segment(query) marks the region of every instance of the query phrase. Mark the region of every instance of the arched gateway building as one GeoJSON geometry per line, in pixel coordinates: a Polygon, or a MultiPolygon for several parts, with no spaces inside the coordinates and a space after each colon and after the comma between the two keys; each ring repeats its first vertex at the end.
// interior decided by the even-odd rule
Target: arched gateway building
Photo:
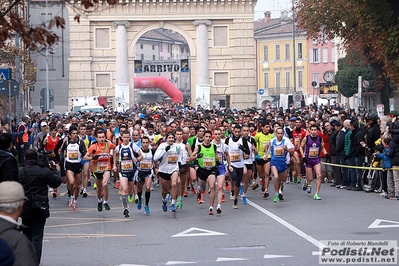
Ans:
{"type": "Polygon", "coordinates": [[[211,105],[214,100],[226,101],[227,107],[245,108],[256,105],[256,95],[254,31],[254,10],[257,0],[119,0],[115,6],[109,6],[105,1],[101,1],[94,11],[80,18],[80,22],[74,21],[76,11],[72,7],[78,6],[79,2],[69,1],[70,43],[69,106],[73,105],[71,99],[84,96],[125,97],[131,106],[134,102],[134,78],[139,76],[135,70],[135,60],[141,60],[136,44],[141,36],[147,32],[156,29],[167,29],[177,32],[184,37],[189,48],[189,83],[191,90],[191,100],[193,105],[198,104],[197,100],[211,105]]]}

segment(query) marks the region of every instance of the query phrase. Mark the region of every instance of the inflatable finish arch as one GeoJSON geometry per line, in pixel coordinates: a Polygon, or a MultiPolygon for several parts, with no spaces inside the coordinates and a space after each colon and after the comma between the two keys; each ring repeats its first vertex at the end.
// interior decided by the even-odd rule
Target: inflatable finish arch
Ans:
{"type": "Polygon", "coordinates": [[[138,89],[141,88],[159,88],[163,90],[172,100],[174,102],[182,102],[183,100],[183,95],[181,91],[175,86],[166,78],[161,76],[162,77],[135,77],[134,80],[134,87],[138,89]]]}

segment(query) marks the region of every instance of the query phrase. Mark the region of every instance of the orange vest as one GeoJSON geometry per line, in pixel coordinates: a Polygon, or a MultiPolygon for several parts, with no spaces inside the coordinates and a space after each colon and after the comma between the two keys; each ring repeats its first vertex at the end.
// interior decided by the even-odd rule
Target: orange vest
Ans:
{"type": "MultiPolygon", "coordinates": [[[[29,141],[29,136],[28,132],[25,132],[23,133],[22,138],[22,142],[24,143],[28,143],[29,141]]],[[[24,124],[20,124],[17,129],[17,132],[20,132],[20,127],[22,126],[24,127],[24,131],[26,130],[26,125],[24,124]]],[[[19,143],[19,139],[21,138],[17,137],[16,140],[17,143],[19,143]]]]}

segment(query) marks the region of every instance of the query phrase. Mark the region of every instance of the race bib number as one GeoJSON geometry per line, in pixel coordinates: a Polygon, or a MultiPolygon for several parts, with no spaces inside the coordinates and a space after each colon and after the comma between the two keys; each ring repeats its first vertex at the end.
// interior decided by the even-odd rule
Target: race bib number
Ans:
{"type": "Polygon", "coordinates": [[[178,161],[178,157],[177,154],[172,154],[174,155],[168,155],[168,162],[169,164],[173,164],[177,162],[178,161]]]}
{"type": "Polygon", "coordinates": [[[317,158],[319,155],[319,148],[317,147],[311,147],[309,150],[309,158],[317,158]]]}
{"type": "Polygon", "coordinates": [[[234,151],[230,152],[230,161],[233,162],[240,162],[241,160],[241,153],[238,151],[234,151]]]}
{"type": "Polygon", "coordinates": [[[130,160],[122,160],[121,163],[121,168],[123,172],[129,172],[133,170],[133,162],[130,160]]]}
{"type": "Polygon", "coordinates": [[[277,157],[283,157],[284,155],[284,149],[281,147],[275,147],[274,150],[274,156],[277,157]]]}
{"type": "Polygon", "coordinates": [[[67,158],[70,160],[78,160],[78,150],[70,149],[72,150],[68,150],[67,154],[67,158]]]}
{"type": "Polygon", "coordinates": [[[97,171],[95,172],[99,173],[103,173],[107,170],[108,166],[108,162],[106,161],[98,161],[97,164],[97,171]]]}
{"type": "Polygon", "coordinates": [[[217,159],[221,164],[223,156],[221,152],[217,152],[217,159]]]}
{"type": "Polygon", "coordinates": [[[214,167],[215,163],[214,165],[214,159],[212,158],[204,158],[203,160],[203,164],[205,168],[210,168],[214,167]]]}
{"type": "Polygon", "coordinates": [[[140,163],[140,169],[143,170],[150,170],[151,168],[151,161],[149,160],[142,160],[140,163]]]}
{"type": "Polygon", "coordinates": [[[294,138],[294,142],[295,146],[299,147],[300,145],[300,138],[294,138]]]}

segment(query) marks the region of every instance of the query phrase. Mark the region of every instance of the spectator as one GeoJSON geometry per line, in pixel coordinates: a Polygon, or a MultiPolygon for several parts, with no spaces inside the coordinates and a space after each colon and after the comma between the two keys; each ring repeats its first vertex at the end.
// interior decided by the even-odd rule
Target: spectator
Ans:
{"type": "Polygon", "coordinates": [[[12,140],[12,136],[8,133],[4,133],[0,134],[0,182],[7,181],[18,181],[18,165],[17,161],[11,151],[13,147],[12,140]]]}
{"type": "Polygon", "coordinates": [[[21,215],[23,223],[27,227],[23,229],[23,232],[34,245],[39,263],[41,258],[43,237],[45,223],[47,218],[50,216],[49,207],[35,209],[32,204],[33,202],[32,198],[36,195],[44,196],[48,206],[48,185],[52,188],[56,188],[61,185],[61,177],[54,164],[52,164],[50,168],[39,166],[37,161],[38,155],[36,151],[30,148],[25,154],[25,167],[21,167],[19,171],[19,179],[25,190],[25,195],[28,199],[23,206],[23,209],[21,215]]]}
{"type": "Polygon", "coordinates": [[[29,122],[29,117],[24,116],[18,126],[17,131],[18,132],[25,132],[21,135],[16,138],[18,153],[18,160],[20,164],[23,164],[24,160],[24,154],[29,147],[29,141],[30,135],[29,137],[30,132],[29,129],[30,129],[28,124],[29,122]]]}
{"type": "MultiPolygon", "coordinates": [[[[364,147],[360,144],[364,142],[364,133],[359,127],[357,120],[352,120],[350,123],[350,129],[352,133],[350,137],[350,156],[348,162],[349,165],[354,166],[363,166],[364,162],[365,154],[364,147]]],[[[350,176],[351,180],[350,184],[352,191],[362,191],[361,183],[362,173],[362,169],[358,169],[350,168],[350,176]]]]}
{"type": "Polygon", "coordinates": [[[0,183],[0,237],[10,246],[13,251],[15,260],[13,265],[26,266],[34,266],[39,265],[33,245],[29,241],[20,231],[21,224],[17,221],[22,211],[23,205],[26,199],[22,185],[14,181],[6,181],[0,183]]]}

